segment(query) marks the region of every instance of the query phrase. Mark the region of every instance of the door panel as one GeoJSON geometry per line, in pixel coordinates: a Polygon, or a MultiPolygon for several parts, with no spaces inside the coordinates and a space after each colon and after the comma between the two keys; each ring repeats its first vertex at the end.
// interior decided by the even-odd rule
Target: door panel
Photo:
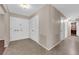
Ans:
{"type": "Polygon", "coordinates": [[[38,42],[39,38],[39,21],[38,16],[33,17],[30,21],[30,35],[31,39],[37,42],[38,42]]]}
{"type": "Polygon", "coordinates": [[[14,41],[17,40],[29,38],[29,20],[27,19],[19,18],[15,17],[11,17],[10,22],[10,41],[14,41]]]}

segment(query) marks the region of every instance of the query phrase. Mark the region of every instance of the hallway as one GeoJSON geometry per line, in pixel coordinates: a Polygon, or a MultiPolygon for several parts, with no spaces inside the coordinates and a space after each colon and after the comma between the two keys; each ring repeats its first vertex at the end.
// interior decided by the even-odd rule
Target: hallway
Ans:
{"type": "Polygon", "coordinates": [[[49,51],[45,50],[44,48],[40,46],[36,43],[30,39],[19,40],[18,42],[18,40],[10,43],[9,47],[5,50],[4,55],[78,55],[79,53],[79,37],[75,37],[73,36],[71,37],[70,37],[61,42],[61,43],[49,51]]]}

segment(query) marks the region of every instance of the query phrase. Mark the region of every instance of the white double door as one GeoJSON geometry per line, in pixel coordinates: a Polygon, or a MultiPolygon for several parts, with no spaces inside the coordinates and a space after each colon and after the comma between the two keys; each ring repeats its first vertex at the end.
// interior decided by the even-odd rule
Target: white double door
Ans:
{"type": "Polygon", "coordinates": [[[37,16],[35,16],[31,18],[30,21],[30,38],[35,41],[38,42],[39,42],[39,17],[37,16]]]}
{"type": "Polygon", "coordinates": [[[10,19],[10,41],[20,40],[24,39],[29,38],[29,20],[27,19],[16,17],[11,16],[10,19]]]}

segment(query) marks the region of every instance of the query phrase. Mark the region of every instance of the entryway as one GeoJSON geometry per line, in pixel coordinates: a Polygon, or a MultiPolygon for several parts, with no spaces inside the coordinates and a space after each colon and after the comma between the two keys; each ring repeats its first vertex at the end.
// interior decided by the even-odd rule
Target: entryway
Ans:
{"type": "Polygon", "coordinates": [[[77,32],[76,26],[76,22],[72,22],[74,23],[71,23],[71,36],[76,36],[76,30],[77,32]]]}

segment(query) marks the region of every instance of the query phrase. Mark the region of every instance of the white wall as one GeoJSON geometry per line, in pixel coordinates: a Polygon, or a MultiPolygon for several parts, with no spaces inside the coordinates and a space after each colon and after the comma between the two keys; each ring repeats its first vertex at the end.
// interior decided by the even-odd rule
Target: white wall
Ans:
{"type": "Polygon", "coordinates": [[[64,25],[65,33],[65,38],[69,37],[71,34],[70,35],[70,31],[71,33],[70,28],[71,30],[70,21],[69,22],[70,18],[66,18],[68,19],[64,19],[64,21],[65,27],[64,25]]]}
{"type": "Polygon", "coordinates": [[[22,39],[29,38],[29,20],[28,19],[18,18],[20,17],[15,17],[11,16],[10,19],[10,41],[13,41],[22,39]]]}
{"type": "Polygon", "coordinates": [[[61,26],[60,30],[61,36],[60,34],[60,39],[63,40],[65,39],[65,24],[64,20],[65,20],[62,16],[61,18],[61,24],[60,28],[61,26]]]}
{"type": "Polygon", "coordinates": [[[77,30],[77,36],[79,36],[79,20],[76,24],[77,30]]]}

